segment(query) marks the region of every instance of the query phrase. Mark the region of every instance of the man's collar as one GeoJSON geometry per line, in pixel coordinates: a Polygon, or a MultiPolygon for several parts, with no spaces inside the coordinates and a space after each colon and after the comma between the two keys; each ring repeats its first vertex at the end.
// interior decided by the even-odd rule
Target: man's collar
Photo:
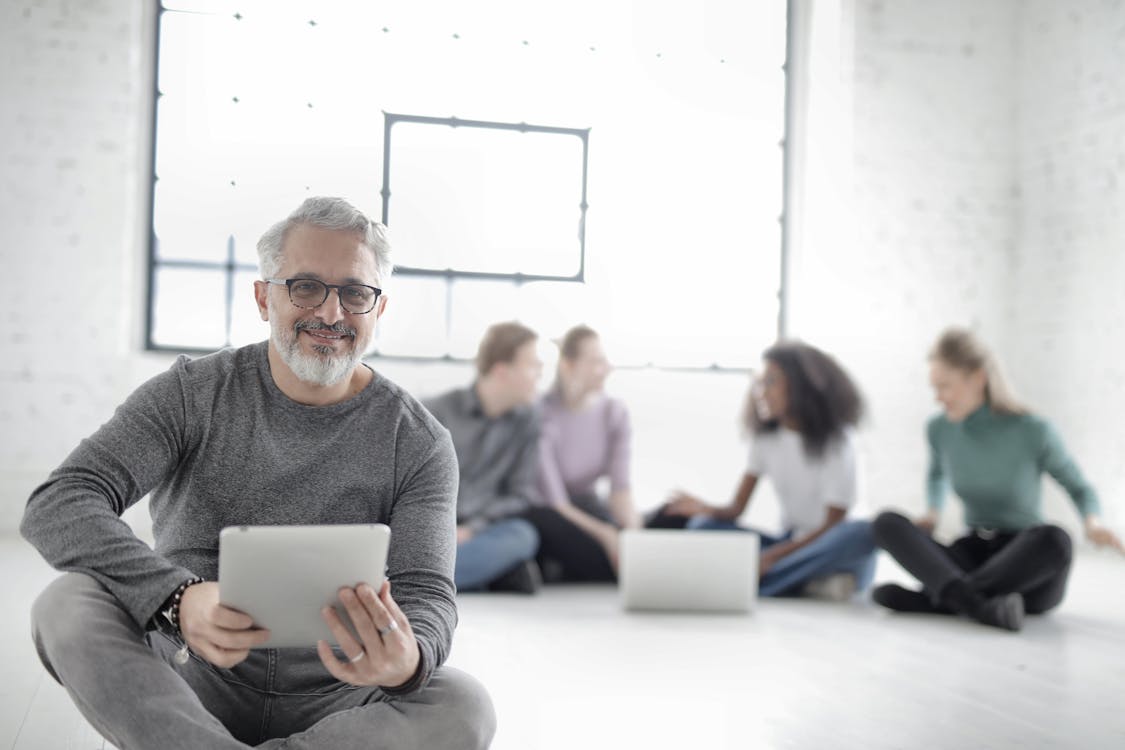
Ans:
{"type": "Polygon", "coordinates": [[[462,393],[462,406],[465,412],[473,416],[486,416],[483,407],[477,388],[479,381],[474,380],[466,390],[462,393]]]}
{"type": "Polygon", "coordinates": [[[485,411],[478,389],[480,384],[479,380],[475,380],[462,392],[461,406],[465,413],[487,419],[500,420],[517,417],[533,410],[533,405],[519,405],[511,407],[495,417],[490,417],[485,411]]]}

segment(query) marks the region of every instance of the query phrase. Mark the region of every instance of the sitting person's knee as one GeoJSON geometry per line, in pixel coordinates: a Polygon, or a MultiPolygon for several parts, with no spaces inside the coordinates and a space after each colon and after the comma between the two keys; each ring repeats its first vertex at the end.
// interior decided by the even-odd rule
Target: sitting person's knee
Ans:
{"type": "Polygon", "coordinates": [[[1038,544],[1042,545],[1045,553],[1054,556],[1060,565],[1068,564],[1072,560],[1073,546],[1069,534],[1061,528],[1055,525],[1042,525],[1027,531],[1036,537],[1038,544]]]}
{"type": "Polygon", "coordinates": [[[512,525],[512,530],[513,536],[521,546],[529,550],[528,557],[533,556],[538,549],[540,541],[540,537],[538,532],[534,525],[528,521],[523,519],[514,519],[512,525]]]}
{"type": "Polygon", "coordinates": [[[81,650],[81,636],[87,624],[84,617],[78,616],[76,603],[84,590],[100,587],[96,580],[82,573],[67,573],[53,580],[34,601],[31,611],[32,637],[38,655],[43,665],[56,681],[62,683],[50,658],[66,659],[65,650],[69,648],[81,650]]]}
{"type": "Polygon", "coordinates": [[[53,580],[37,598],[32,606],[31,617],[33,629],[37,634],[43,631],[58,633],[67,629],[79,631],[85,626],[81,617],[76,616],[77,602],[84,591],[100,588],[100,584],[90,576],[80,573],[67,573],[53,580]]]}
{"type": "Polygon", "coordinates": [[[912,521],[896,511],[883,511],[871,522],[871,529],[876,543],[883,546],[887,539],[905,527],[912,526],[912,521]]]}
{"type": "Polygon", "coordinates": [[[865,520],[846,520],[839,523],[840,533],[849,544],[860,549],[873,552],[876,546],[873,530],[873,524],[865,520]]]}
{"type": "Polygon", "coordinates": [[[441,734],[459,737],[459,746],[467,749],[488,747],[495,733],[496,725],[495,712],[491,698],[485,687],[471,675],[451,667],[443,667],[435,676],[431,687],[440,691],[441,715],[447,731],[441,734]]]}

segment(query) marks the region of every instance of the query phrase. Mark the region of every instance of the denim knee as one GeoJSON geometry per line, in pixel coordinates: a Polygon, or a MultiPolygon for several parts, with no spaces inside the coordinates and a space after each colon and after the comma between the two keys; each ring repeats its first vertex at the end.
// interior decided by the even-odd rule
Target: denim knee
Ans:
{"type": "Polygon", "coordinates": [[[82,651],[82,634],[87,625],[86,620],[76,610],[76,594],[84,588],[98,587],[96,580],[82,573],[67,573],[53,580],[34,601],[31,612],[32,639],[41,663],[56,682],[62,683],[48,653],[52,654],[58,661],[65,662],[67,649],[82,651]]]}
{"type": "Polygon", "coordinates": [[[439,669],[430,684],[430,688],[439,694],[437,699],[441,706],[441,730],[437,733],[443,737],[456,738],[458,748],[469,750],[489,747],[496,730],[496,714],[490,695],[480,682],[465,672],[447,666],[439,669]]]}
{"type": "Polygon", "coordinates": [[[506,532],[510,537],[513,548],[525,553],[523,557],[527,559],[534,557],[538,550],[540,542],[540,537],[538,531],[533,524],[523,518],[513,518],[503,522],[506,527],[506,532]]]}
{"type": "Polygon", "coordinates": [[[872,523],[865,520],[852,520],[839,522],[838,527],[842,545],[858,554],[873,553],[876,549],[876,542],[874,536],[872,523]]]}

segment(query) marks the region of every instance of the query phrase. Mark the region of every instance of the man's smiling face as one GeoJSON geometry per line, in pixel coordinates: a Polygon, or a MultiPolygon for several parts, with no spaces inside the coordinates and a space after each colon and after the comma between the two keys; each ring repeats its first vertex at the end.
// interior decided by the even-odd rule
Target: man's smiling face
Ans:
{"type": "MultiPolygon", "coordinates": [[[[322,304],[314,309],[298,307],[291,302],[286,286],[258,282],[265,297],[265,308],[271,327],[271,341],[284,362],[299,380],[314,385],[332,385],[351,374],[370,343],[382,304],[381,298],[373,311],[364,314],[351,314],[342,307],[336,290],[331,290],[322,304]]],[[[374,254],[363,243],[361,234],[355,232],[325,229],[311,225],[303,224],[290,229],[283,246],[282,263],[276,277],[281,279],[302,278],[314,279],[329,284],[362,284],[378,287],[374,254]]]]}

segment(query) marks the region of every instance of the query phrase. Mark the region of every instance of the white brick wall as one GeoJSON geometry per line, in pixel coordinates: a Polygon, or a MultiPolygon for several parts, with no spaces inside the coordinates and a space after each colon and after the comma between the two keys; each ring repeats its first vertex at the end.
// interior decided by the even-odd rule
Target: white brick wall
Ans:
{"type": "MultiPolygon", "coordinates": [[[[2,258],[5,271],[28,285],[5,313],[4,357],[0,362],[0,534],[16,529],[28,493],[87,435],[96,429],[139,382],[168,366],[171,356],[142,353],[147,222],[148,137],[151,78],[150,4],[120,0],[81,3],[45,0],[0,5],[0,133],[2,258]],[[75,301],[63,304],[50,299],[52,277],[75,281],[75,301]]],[[[659,503],[667,490],[679,484],[723,498],[734,484],[744,459],[735,422],[745,384],[745,376],[669,375],[635,372],[618,374],[615,384],[633,392],[638,451],[651,456],[651,470],[637,472],[638,504],[649,508],[659,503]],[[698,450],[694,461],[675,460],[702,433],[716,442],[715,450],[698,450]]],[[[422,395],[466,382],[472,375],[467,367],[389,365],[382,368],[387,375],[422,395]]],[[[132,516],[143,527],[143,512],[132,516]]]]}
{"type": "MultiPolygon", "coordinates": [[[[801,251],[796,333],[835,352],[858,377],[871,401],[871,418],[863,435],[870,504],[921,508],[922,423],[934,409],[926,382],[925,352],[936,331],[948,323],[974,324],[1001,347],[1018,384],[1037,408],[1054,419],[1109,504],[1125,491],[1125,470],[1115,454],[1115,424],[1094,416],[1125,413],[1119,329],[1122,221],[1117,209],[1125,167],[1121,2],[841,0],[854,54],[846,84],[854,112],[854,153],[849,176],[855,187],[850,236],[827,221],[801,251]]],[[[5,311],[0,379],[0,531],[14,528],[29,491],[145,377],[166,366],[169,357],[140,354],[150,78],[149,3],[30,1],[0,4],[0,225],[3,268],[17,279],[38,282],[57,277],[82,280],[72,307],[51,301],[47,284],[27,288],[5,311]]],[[[615,384],[635,401],[640,502],[651,506],[674,484],[722,498],[734,484],[743,461],[733,422],[744,384],[739,377],[674,376],[655,382],[645,373],[618,373],[615,384]],[[680,456],[703,438],[710,449],[693,462],[680,456]]],[[[387,374],[422,393],[465,379],[465,370],[394,366],[387,374]]],[[[1073,526],[1073,514],[1052,494],[1050,514],[1073,526]]]]}
{"type": "MultiPolygon", "coordinates": [[[[1035,0],[1024,3],[1016,29],[1020,75],[1015,91],[1020,122],[1018,174],[1020,199],[1018,251],[1013,260],[1006,327],[1009,332],[1006,354],[1015,380],[1029,402],[1055,422],[1078,462],[1100,491],[1106,517],[1125,531],[1125,467],[1121,447],[1125,409],[1125,177],[1125,4],[1117,0],[1035,0]]],[[[1052,485],[1046,499],[1052,516],[1066,520],[1076,518],[1067,501],[1052,485]]]]}
{"type": "Polygon", "coordinates": [[[136,353],[140,301],[136,292],[143,257],[138,245],[146,171],[149,66],[142,41],[148,4],[117,0],[104,2],[5,2],[0,7],[0,219],[3,269],[15,282],[4,286],[16,299],[4,306],[3,357],[0,361],[0,530],[14,526],[29,490],[87,434],[109,415],[136,363],[145,359],[136,353]]]}
{"type": "MultiPolygon", "coordinates": [[[[937,330],[948,324],[973,325],[998,349],[1017,388],[1033,408],[1056,423],[1078,461],[1102,493],[1107,517],[1120,525],[1125,466],[1118,455],[1114,415],[1125,413],[1125,363],[1120,354],[1125,307],[1119,289],[1125,280],[1125,219],[1121,210],[1125,170],[1125,3],[1094,0],[1078,2],[859,0],[843,4],[854,25],[854,72],[847,82],[854,115],[852,234],[818,233],[827,239],[802,248],[799,334],[834,351],[859,376],[871,400],[872,418],[865,440],[871,502],[920,510],[924,455],[920,426],[934,409],[926,382],[925,352],[937,330]]],[[[1046,481],[1046,515],[1075,531],[1079,519],[1053,483],[1046,481]]],[[[958,519],[946,518],[948,532],[958,519]]]]}
{"type": "MultiPolygon", "coordinates": [[[[936,411],[928,385],[927,350],[938,332],[949,324],[977,325],[991,339],[1003,335],[1008,265],[1015,241],[1015,110],[1011,87],[1015,69],[1014,2],[900,0],[885,2],[860,0],[843,5],[854,52],[843,107],[850,101],[854,147],[850,179],[855,194],[833,196],[848,207],[809,205],[811,230],[800,253],[798,335],[835,353],[859,380],[869,400],[870,418],[862,437],[867,475],[867,493],[873,507],[894,506],[920,512],[925,461],[923,424],[936,411]],[[830,228],[817,228],[823,214],[830,228]]],[[[960,515],[947,512],[946,527],[955,528],[960,515]]]]}

